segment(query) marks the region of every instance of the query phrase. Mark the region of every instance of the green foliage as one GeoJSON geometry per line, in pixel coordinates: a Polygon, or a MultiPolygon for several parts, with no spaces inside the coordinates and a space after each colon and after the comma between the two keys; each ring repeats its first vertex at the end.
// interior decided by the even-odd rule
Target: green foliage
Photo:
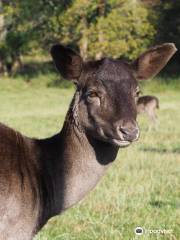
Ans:
{"type": "Polygon", "coordinates": [[[21,55],[25,54],[29,51],[28,45],[30,40],[29,35],[29,33],[23,24],[20,20],[20,7],[18,3],[18,2],[13,4],[8,2],[5,2],[3,6],[3,12],[1,13],[1,17],[3,17],[3,21],[4,23],[2,27],[3,27],[3,32],[5,32],[3,39],[1,40],[0,49],[0,58],[4,65],[5,65],[4,70],[6,66],[6,71],[7,71],[11,74],[15,69],[14,67],[15,63],[19,62],[20,66],[21,65],[21,61],[20,59],[21,55]]]}
{"type": "Polygon", "coordinates": [[[148,16],[148,10],[139,3],[134,3],[131,1],[126,1],[119,8],[115,7],[112,10],[107,16],[99,18],[98,19],[97,23],[92,26],[89,32],[90,43],[89,46],[91,56],[93,57],[98,49],[103,52],[103,55],[107,55],[115,57],[124,57],[129,59],[133,59],[145,50],[150,45],[153,40],[154,36],[156,32],[153,26],[149,21],[148,16]],[[103,41],[98,41],[98,32],[101,31],[103,36],[103,41]]]}
{"type": "Polygon", "coordinates": [[[86,0],[81,0],[67,1],[59,3],[55,0],[49,1],[40,0],[38,2],[34,0],[30,1],[24,0],[20,0],[13,3],[7,2],[4,6],[4,13],[8,29],[6,43],[10,51],[13,55],[28,54],[28,45],[33,46],[32,43],[37,47],[49,46],[53,42],[58,40],[63,43],[71,45],[79,49],[81,54],[85,58],[96,58],[98,53],[102,56],[107,55],[115,57],[119,57],[122,56],[131,59],[135,57],[150,45],[155,35],[155,29],[149,18],[149,10],[139,1],[130,0],[126,1],[122,0],[113,0],[109,1],[101,0],[94,0],[90,1],[86,0]]]}
{"type": "MultiPolygon", "coordinates": [[[[1,2],[1,10],[0,20],[3,20],[3,33],[5,32],[3,39],[2,39],[0,30],[0,34],[1,40],[0,51],[1,55],[0,56],[4,63],[12,65],[11,68],[12,70],[15,62],[19,61],[21,56],[29,53],[30,49],[44,47],[47,40],[53,38],[51,33],[55,31],[54,30],[52,24],[52,20],[55,15],[62,11],[63,0],[60,5],[57,1],[48,1],[42,0],[38,1],[32,0],[31,1],[25,0],[18,0],[16,1],[5,1],[1,2]],[[3,50],[5,45],[6,51],[3,50]],[[52,31],[48,31],[51,27],[52,31]],[[51,34],[44,34],[49,33],[51,34]]],[[[66,1],[66,4],[64,3],[65,6],[69,1],[66,1]]]]}
{"type": "Polygon", "coordinates": [[[135,57],[150,45],[154,38],[156,32],[154,27],[149,20],[149,11],[138,1],[134,1],[130,0],[126,1],[110,1],[105,4],[105,11],[104,16],[99,15],[98,11],[99,5],[99,1],[75,0],[73,4],[68,8],[66,12],[62,17],[63,26],[61,36],[62,40],[67,44],[79,46],[80,52],[85,44],[86,46],[86,53],[87,57],[95,58],[97,53],[101,52],[101,56],[106,55],[117,57],[122,56],[131,59],[135,57]]]}
{"type": "Polygon", "coordinates": [[[180,48],[179,35],[179,23],[180,19],[178,14],[180,10],[180,6],[179,1],[141,0],[81,0],[38,0],[21,0],[9,1],[1,0],[0,23],[0,73],[2,70],[1,64],[8,65],[13,72],[13,65],[18,64],[20,68],[24,65],[21,62],[21,56],[31,54],[34,50],[43,49],[46,53],[54,43],[60,42],[78,50],[84,59],[98,59],[105,56],[118,57],[122,57],[131,60],[135,58],[153,44],[158,35],[158,41],[174,41],[180,48]]]}

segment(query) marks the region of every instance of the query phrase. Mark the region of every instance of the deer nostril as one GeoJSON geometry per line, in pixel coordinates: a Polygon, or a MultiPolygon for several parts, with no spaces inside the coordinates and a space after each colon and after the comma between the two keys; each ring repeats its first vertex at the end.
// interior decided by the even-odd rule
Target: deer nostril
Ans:
{"type": "Polygon", "coordinates": [[[128,135],[129,131],[129,129],[121,127],[120,126],[120,130],[124,135],[128,135]]]}
{"type": "Polygon", "coordinates": [[[120,132],[122,133],[123,137],[124,140],[129,141],[133,141],[137,140],[137,139],[139,135],[139,129],[137,127],[133,128],[130,128],[120,127],[120,132]]]}

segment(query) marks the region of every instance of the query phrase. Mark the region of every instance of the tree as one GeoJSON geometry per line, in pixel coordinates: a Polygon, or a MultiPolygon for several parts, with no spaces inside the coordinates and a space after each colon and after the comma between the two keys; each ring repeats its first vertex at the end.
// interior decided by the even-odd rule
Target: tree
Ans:
{"type": "Polygon", "coordinates": [[[97,0],[91,0],[93,1],[85,0],[75,0],[67,9],[65,13],[60,17],[60,22],[62,22],[62,31],[59,37],[63,43],[67,44],[72,45],[78,48],[83,58],[85,59],[89,56],[88,55],[89,35],[89,29],[92,23],[96,20],[97,14],[97,0]]]}
{"type": "MultiPolygon", "coordinates": [[[[150,3],[144,5],[140,0],[76,0],[38,0],[16,0],[12,1],[6,0],[1,0],[3,12],[0,16],[0,29],[3,22],[4,38],[0,45],[0,59],[6,66],[10,73],[15,69],[15,66],[22,67],[22,63],[21,56],[29,53],[35,48],[49,49],[52,44],[56,42],[60,42],[73,47],[77,49],[84,59],[94,58],[99,59],[106,55],[114,57],[124,57],[130,59],[134,58],[151,44],[154,38],[156,32],[153,21],[150,17],[151,13],[150,3]]],[[[0,70],[2,68],[0,63],[0,70]]]]}
{"type": "Polygon", "coordinates": [[[113,6],[111,10],[106,16],[98,18],[97,22],[91,26],[89,37],[90,37],[90,41],[89,50],[92,57],[96,54],[97,49],[101,49],[102,55],[107,55],[115,57],[119,57],[121,56],[126,58],[131,59],[135,58],[139,53],[144,51],[151,43],[153,39],[156,32],[154,26],[150,23],[149,18],[149,13],[147,9],[138,1],[119,1],[113,6]],[[103,41],[99,41],[98,38],[97,33],[100,28],[103,35],[103,41]]]}
{"type": "Polygon", "coordinates": [[[42,48],[46,47],[49,48],[49,43],[57,40],[57,32],[60,32],[61,25],[59,21],[59,17],[61,12],[65,9],[67,5],[72,2],[69,0],[60,2],[56,0],[41,0],[37,1],[33,0],[30,1],[26,0],[21,0],[9,1],[1,0],[2,13],[0,16],[0,29],[2,20],[3,20],[3,27],[6,31],[4,32],[6,33],[3,40],[0,44],[0,59],[4,59],[0,63],[0,68],[2,72],[6,69],[9,74],[13,74],[17,68],[21,68],[23,64],[22,63],[21,56],[30,52],[34,48],[42,48]]]}
{"type": "Polygon", "coordinates": [[[14,3],[10,3],[9,1],[4,2],[3,0],[1,3],[2,12],[1,13],[1,19],[3,19],[3,24],[1,38],[0,49],[1,69],[1,73],[4,73],[6,71],[10,74],[14,73],[17,67],[21,67],[22,66],[21,55],[25,53],[27,50],[27,43],[29,38],[29,34],[27,30],[21,23],[20,18],[19,12],[20,12],[19,4],[14,3]]]}
{"type": "Polygon", "coordinates": [[[140,1],[134,0],[113,0],[109,1],[101,0],[95,0],[91,1],[85,0],[75,0],[73,4],[67,8],[66,14],[62,15],[61,21],[64,23],[62,28],[63,30],[60,38],[64,43],[77,46],[80,50],[80,52],[85,59],[90,58],[99,58],[105,55],[116,57],[122,56],[131,59],[135,57],[150,45],[156,32],[154,27],[150,22],[149,15],[149,11],[140,1]]]}

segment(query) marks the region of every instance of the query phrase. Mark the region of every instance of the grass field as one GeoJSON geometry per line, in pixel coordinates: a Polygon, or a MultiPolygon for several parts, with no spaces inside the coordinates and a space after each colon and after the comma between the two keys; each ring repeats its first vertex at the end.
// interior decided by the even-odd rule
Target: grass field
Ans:
{"type": "MultiPolygon", "coordinates": [[[[152,93],[160,98],[160,109],[158,113],[160,124],[157,130],[148,131],[148,119],[144,116],[139,116],[139,123],[141,127],[141,136],[139,141],[128,148],[120,150],[117,159],[104,177],[95,189],[80,203],[60,216],[51,219],[35,239],[38,240],[103,240],[160,239],[167,240],[165,239],[180,240],[180,92],[174,88],[170,89],[167,87],[156,89],[155,85],[149,85],[144,87],[144,94],[152,93]],[[146,229],[146,233],[141,236],[136,236],[134,230],[138,225],[146,229]],[[157,229],[162,229],[170,230],[168,234],[151,233],[147,230],[154,230],[157,229]]],[[[61,128],[67,108],[73,93],[73,88],[68,89],[50,88],[23,83],[20,84],[17,80],[13,81],[6,80],[0,81],[0,105],[1,121],[29,136],[41,138],[50,136],[56,133],[61,128]]]]}

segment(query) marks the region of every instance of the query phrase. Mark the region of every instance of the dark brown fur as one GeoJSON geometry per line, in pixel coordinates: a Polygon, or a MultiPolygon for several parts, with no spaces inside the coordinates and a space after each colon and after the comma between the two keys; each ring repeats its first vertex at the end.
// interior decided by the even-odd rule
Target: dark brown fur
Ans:
{"type": "Polygon", "coordinates": [[[119,60],[105,59],[98,61],[84,63],[79,55],[72,50],[59,45],[53,47],[51,53],[58,69],[62,76],[68,79],[73,79],[77,86],[75,94],[67,114],[62,130],[56,135],[50,138],[41,140],[28,138],[22,135],[16,131],[1,124],[0,127],[0,161],[1,165],[0,172],[0,238],[4,240],[30,240],[45,224],[49,219],[67,209],[79,201],[93,188],[104,174],[107,168],[115,159],[120,147],[127,146],[138,138],[139,131],[136,122],[136,108],[135,101],[137,90],[137,83],[138,77],[146,79],[161,70],[176,50],[174,44],[165,44],[151,49],[132,64],[127,64],[119,60]],[[151,61],[147,62],[148,57],[151,61]]]}

